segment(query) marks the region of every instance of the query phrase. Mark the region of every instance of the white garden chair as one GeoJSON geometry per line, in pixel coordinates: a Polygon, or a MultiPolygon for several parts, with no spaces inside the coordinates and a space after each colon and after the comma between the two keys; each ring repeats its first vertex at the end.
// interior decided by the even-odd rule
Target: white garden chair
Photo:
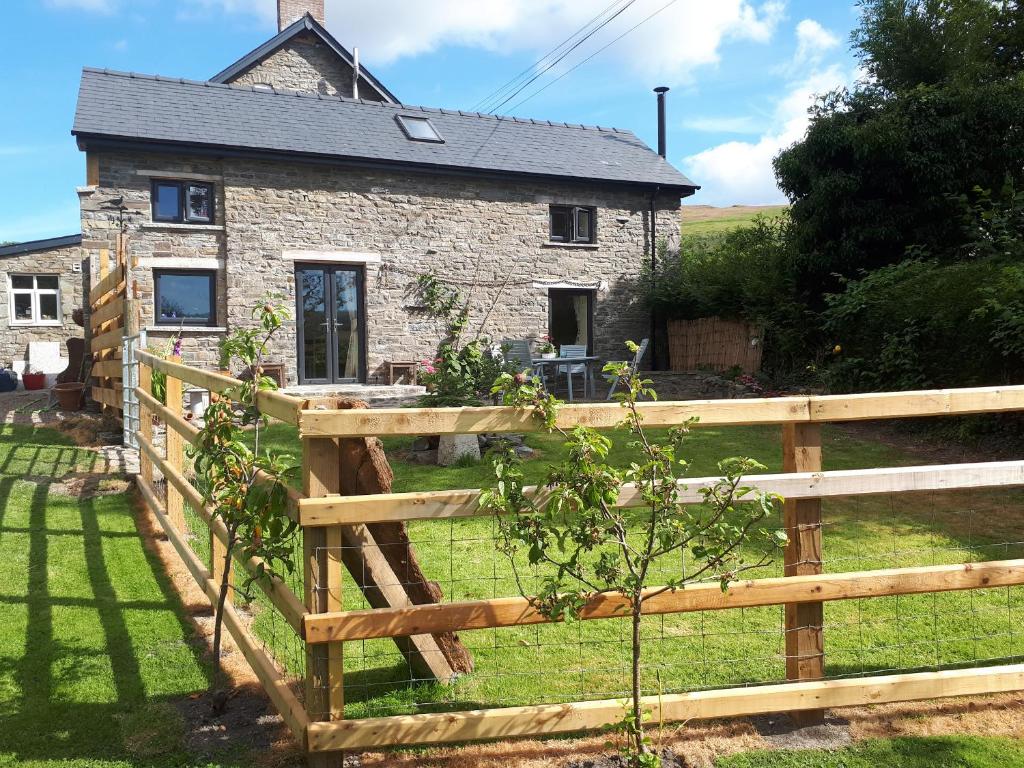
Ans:
{"type": "MultiPolygon", "coordinates": [[[[649,339],[644,337],[641,341],[630,365],[632,371],[638,370],[641,362],[647,350],[649,343],[649,339]]],[[[611,375],[606,375],[606,379],[610,385],[609,391],[606,399],[611,400],[616,389],[619,383],[619,378],[611,375]]]]}

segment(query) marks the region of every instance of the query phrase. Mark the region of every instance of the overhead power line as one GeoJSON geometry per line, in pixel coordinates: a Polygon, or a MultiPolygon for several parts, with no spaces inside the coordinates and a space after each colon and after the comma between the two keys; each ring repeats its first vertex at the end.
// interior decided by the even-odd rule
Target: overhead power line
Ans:
{"type": "Polygon", "coordinates": [[[634,4],[637,0],[629,0],[623,6],[618,9],[610,16],[578,40],[570,47],[523,84],[516,89],[499,103],[489,109],[488,113],[493,114],[554,67],[599,31],[634,4]]]}
{"type": "Polygon", "coordinates": [[[550,87],[598,55],[677,2],[679,0],[671,0],[615,38],[546,84],[512,106],[508,111],[511,112],[550,87]]]}
{"type": "Polygon", "coordinates": [[[520,82],[545,64],[548,58],[557,54],[564,47],[572,43],[575,38],[586,31],[589,27],[596,23],[604,16],[626,0],[614,0],[599,13],[561,42],[528,67],[520,72],[497,89],[481,99],[472,107],[470,111],[480,111],[490,104],[501,98],[507,90],[515,87],[520,82]]]}

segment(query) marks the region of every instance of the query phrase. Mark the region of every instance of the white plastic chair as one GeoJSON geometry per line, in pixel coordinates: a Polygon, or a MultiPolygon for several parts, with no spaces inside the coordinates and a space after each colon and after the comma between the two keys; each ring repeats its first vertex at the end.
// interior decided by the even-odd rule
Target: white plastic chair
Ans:
{"type": "MultiPolygon", "coordinates": [[[[649,343],[649,339],[644,337],[641,341],[630,365],[632,371],[638,370],[641,362],[647,350],[649,343]]],[[[606,399],[611,400],[616,389],[619,383],[619,378],[608,374],[605,379],[610,383],[609,391],[606,399]]]]}
{"type": "MultiPolygon", "coordinates": [[[[575,364],[573,365],[561,365],[557,366],[557,376],[566,375],[567,379],[568,393],[568,400],[573,402],[573,385],[572,378],[574,374],[581,374],[583,378],[584,394],[585,398],[587,393],[588,376],[590,369],[589,365],[585,364],[575,364]]],[[[587,345],[570,345],[566,344],[561,346],[559,350],[559,358],[587,357],[587,345]]]]}

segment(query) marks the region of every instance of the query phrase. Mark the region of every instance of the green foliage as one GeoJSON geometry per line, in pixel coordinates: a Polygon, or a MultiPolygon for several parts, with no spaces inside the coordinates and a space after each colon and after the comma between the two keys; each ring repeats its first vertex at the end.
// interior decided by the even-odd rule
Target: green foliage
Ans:
{"type": "MultiPolygon", "coordinates": [[[[559,400],[542,389],[538,379],[521,374],[500,376],[493,389],[506,404],[527,410],[566,441],[566,460],[548,470],[540,494],[526,491],[522,461],[509,445],[491,452],[495,483],[482,491],[479,505],[498,520],[501,550],[509,557],[519,589],[537,611],[551,619],[576,618],[593,594],[618,593],[627,599],[633,627],[631,708],[623,722],[633,766],[654,766],[659,763],[643,735],[640,681],[642,646],[640,625],[644,601],[695,582],[716,581],[724,591],[740,572],[765,565],[772,551],[786,543],[786,532],[758,526],[772,514],[776,497],[742,485],[742,476],[765,468],[757,462],[740,457],[719,462],[722,479],[702,490],[703,503],[692,507],[681,504],[682,478],[688,464],[678,456],[691,423],[669,430],[665,440],[658,442],[644,428],[638,400],[657,398],[655,390],[627,363],[608,363],[603,370],[622,386],[616,397],[625,412],[622,426],[630,435],[637,458],[622,468],[608,462],[612,439],[590,427],[576,426],[570,432],[558,425],[559,400]],[[674,554],[682,564],[677,575],[650,587],[652,565],[674,554]],[[528,593],[517,569],[517,558],[522,553],[539,574],[540,587],[528,593]],[[622,488],[629,483],[635,487],[641,504],[630,508],[617,506],[622,488]],[[749,563],[739,550],[745,542],[762,555],[749,563]]],[[[636,353],[636,343],[627,343],[630,353],[636,353]]]]}
{"type": "Polygon", "coordinates": [[[469,298],[464,298],[459,290],[444,284],[433,273],[426,273],[417,278],[417,293],[426,314],[442,324],[444,332],[433,361],[423,361],[420,372],[420,380],[428,390],[419,403],[426,407],[456,407],[482,404],[490,392],[491,385],[499,375],[515,369],[486,337],[479,336],[463,343],[462,336],[468,324],[470,309],[469,298]]]}
{"type": "Polygon", "coordinates": [[[267,426],[268,418],[259,411],[258,392],[276,389],[275,380],[263,375],[262,363],[269,344],[289,315],[285,307],[273,303],[276,297],[270,297],[253,310],[254,327],[237,329],[221,342],[222,359],[241,363],[244,369],[242,383],[211,402],[204,415],[204,425],[188,452],[203,491],[204,502],[225,525],[228,538],[222,574],[220,599],[215,616],[214,659],[220,673],[220,642],[225,601],[230,584],[230,573],[234,559],[257,557],[262,561],[254,575],[247,575],[240,591],[247,594],[254,580],[268,578],[279,568],[290,572],[294,569],[293,554],[297,525],[287,514],[287,480],[294,468],[291,458],[260,448],[260,430],[267,426]],[[252,440],[243,428],[253,426],[252,440]]]}
{"type": "Polygon", "coordinates": [[[987,0],[865,0],[862,26],[853,36],[864,67],[873,76],[853,89],[825,95],[817,106],[805,138],[776,157],[775,168],[780,185],[790,198],[801,268],[812,288],[815,282],[834,292],[839,286],[832,275],[848,277],[902,260],[907,247],[921,245],[943,260],[952,259],[965,241],[959,222],[964,212],[960,196],[973,188],[999,189],[1007,178],[1019,184],[1024,173],[1024,81],[1020,76],[1020,37],[1024,31],[1017,2],[992,3],[987,0]]]}
{"type": "Polygon", "coordinates": [[[647,302],[660,318],[692,319],[710,317],[747,320],[763,328],[765,370],[776,377],[790,378],[805,366],[808,352],[821,344],[817,314],[809,305],[809,297],[797,287],[801,283],[793,241],[793,226],[784,212],[775,218],[756,217],[751,224],[723,234],[684,237],[678,253],[661,252],[653,280],[646,274],[647,302]]]}
{"type": "Polygon", "coordinates": [[[968,210],[961,222],[964,236],[955,261],[945,261],[921,246],[908,250],[908,259],[843,283],[843,292],[827,296],[828,308],[824,315],[825,330],[842,350],[826,368],[826,380],[834,390],[910,389],[1019,382],[1024,374],[1024,278],[1024,196],[1007,186],[999,197],[978,189],[958,202],[968,210]]]}

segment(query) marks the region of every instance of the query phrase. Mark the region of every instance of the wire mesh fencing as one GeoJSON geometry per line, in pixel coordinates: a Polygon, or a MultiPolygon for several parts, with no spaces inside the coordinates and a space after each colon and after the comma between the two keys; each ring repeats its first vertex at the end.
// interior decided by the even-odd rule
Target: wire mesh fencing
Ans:
{"type": "MultiPolygon", "coordinates": [[[[441,684],[429,678],[393,639],[354,640],[343,643],[345,716],[355,718],[438,711],[623,698],[630,692],[631,637],[628,617],[460,631],[458,638],[473,657],[473,671],[441,684]]],[[[1024,586],[830,601],[824,607],[824,660],[827,679],[1005,663],[1024,657],[1024,586]]],[[[821,567],[825,574],[1024,558],[1024,538],[1021,534],[1024,491],[995,488],[823,499],[821,567]]],[[[658,695],[786,681],[786,623],[783,605],[645,616],[642,625],[643,652],[642,681],[645,694],[658,695]]],[[[409,522],[409,544],[385,545],[402,549],[388,553],[391,562],[417,562],[424,575],[440,589],[444,603],[534,594],[544,573],[521,562],[515,567],[497,547],[500,535],[496,519],[482,517],[409,522]]],[[[678,578],[694,568],[691,556],[674,554],[657,562],[651,585],[678,578]]],[[[357,585],[367,574],[343,574],[343,610],[360,610],[374,607],[357,585]]],[[[771,563],[742,574],[749,579],[783,576],[782,552],[771,563]]],[[[365,546],[342,546],[331,558],[351,563],[370,560],[365,546]]],[[[412,566],[405,573],[395,569],[395,585],[409,588],[412,566]]],[[[781,515],[765,524],[781,527],[781,515]]]]}

